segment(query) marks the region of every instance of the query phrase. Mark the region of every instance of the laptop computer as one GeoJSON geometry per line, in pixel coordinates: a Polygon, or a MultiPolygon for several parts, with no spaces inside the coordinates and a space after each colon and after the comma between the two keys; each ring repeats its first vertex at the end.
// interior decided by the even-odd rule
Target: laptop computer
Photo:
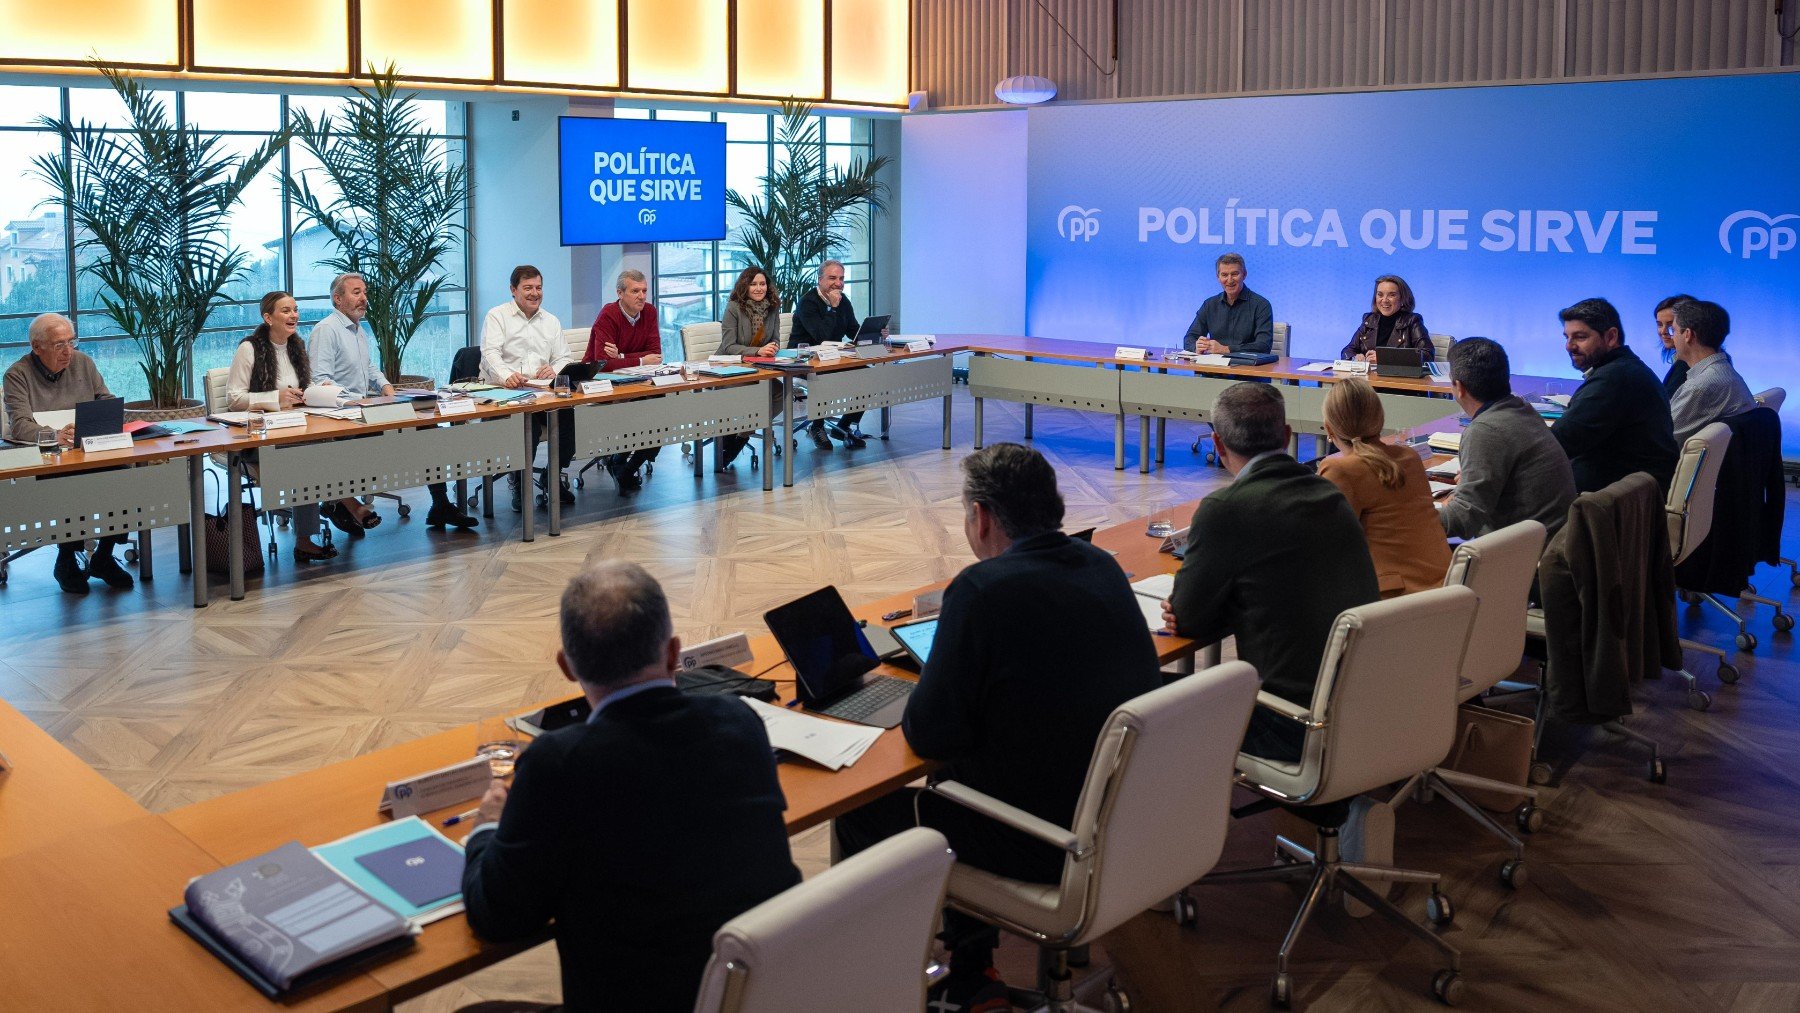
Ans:
{"type": "Polygon", "coordinates": [[[1376,347],[1376,373],[1381,376],[1391,377],[1418,378],[1427,375],[1421,350],[1414,348],[1405,348],[1385,346],[1376,347]]]}
{"type": "Polygon", "coordinates": [[[940,617],[935,616],[895,626],[890,631],[910,659],[914,661],[922,669],[928,659],[940,617]]]}
{"type": "Polygon", "coordinates": [[[795,669],[797,699],[805,710],[875,727],[890,728],[899,724],[915,682],[871,673],[878,664],[875,653],[835,587],[829,586],[765,613],[766,624],[795,669]]]}
{"type": "Polygon", "coordinates": [[[122,433],[124,425],[123,398],[105,398],[79,403],[75,406],[74,437],[76,445],[84,438],[122,433]]]}
{"type": "Polygon", "coordinates": [[[858,343],[868,340],[881,340],[881,332],[888,327],[892,315],[880,315],[865,318],[860,326],[853,343],[858,343]]]}

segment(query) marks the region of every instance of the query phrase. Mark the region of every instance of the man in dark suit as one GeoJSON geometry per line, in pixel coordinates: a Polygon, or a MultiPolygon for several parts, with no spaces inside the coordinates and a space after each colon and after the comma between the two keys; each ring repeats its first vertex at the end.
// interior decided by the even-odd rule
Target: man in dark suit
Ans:
{"type": "Polygon", "coordinates": [[[799,882],[782,816],[785,805],[763,723],[742,702],[728,697],[684,695],[672,681],[681,654],[664,593],[651,576],[635,564],[611,559],[587,568],[570,583],[561,600],[562,649],[556,657],[565,675],[579,685],[593,708],[589,721],[541,735],[519,758],[513,791],[496,780],[481,803],[479,824],[467,839],[463,887],[470,926],[483,939],[499,942],[530,938],[552,923],[561,962],[564,1006],[571,1010],[691,1011],[715,931],[726,921],[799,882]]]}
{"type": "MultiPolygon", "coordinates": [[[[1308,707],[1329,633],[1340,611],[1379,599],[1378,582],[1360,523],[1348,502],[1334,485],[1310,472],[1285,452],[1291,435],[1280,390],[1271,385],[1243,381],[1223,391],[1214,405],[1213,436],[1222,463],[1235,477],[1232,484],[1205,497],[1192,518],[1187,552],[1163,614],[1168,630],[1206,644],[1235,634],[1238,657],[1257,667],[1265,691],[1308,707]]],[[[1300,726],[1258,707],[1253,712],[1242,748],[1251,754],[1278,759],[1298,758],[1303,736],[1300,726]]]]}
{"type": "Polygon", "coordinates": [[[1561,311],[1566,350],[1574,367],[1583,372],[1584,380],[1551,430],[1570,460],[1578,493],[1597,491],[1633,473],[1643,471],[1651,474],[1666,497],[1678,458],[1668,396],[1663,384],[1624,342],[1621,319],[1616,309],[1606,300],[1591,297],[1561,311]]]}
{"type": "MultiPolygon", "coordinates": [[[[1069,827],[1099,732],[1114,707],[1161,685],[1155,649],[1126,575],[1109,553],[1062,533],[1063,506],[1052,466],[1035,450],[1004,442],[976,452],[963,461],[965,533],[977,559],[947,587],[928,662],[904,714],[903,733],[918,755],[943,762],[938,779],[954,780],[1055,824],[1069,827]]],[[[1063,852],[931,794],[905,789],[836,820],[837,841],[847,856],[918,823],[943,831],[960,861],[1011,878],[1055,884],[1063,871],[1063,852]]],[[[952,947],[951,974],[933,993],[934,1011],[1011,1010],[992,965],[995,931],[955,911],[946,911],[945,937],[952,947]]]]}

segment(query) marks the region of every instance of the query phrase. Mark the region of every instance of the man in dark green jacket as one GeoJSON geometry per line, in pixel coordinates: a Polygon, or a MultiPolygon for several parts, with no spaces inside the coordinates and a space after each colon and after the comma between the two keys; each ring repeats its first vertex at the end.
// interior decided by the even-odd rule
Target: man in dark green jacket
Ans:
{"type": "MultiPolygon", "coordinates": [[[[1225,390],[1214,404],[1213,435],[1223,464],[1235,477],[1233,484],[1206,496],[1192,518],[1188,549],[1163,613],[1170,631],[1206,644],[1235,634],[1238,657],[1255,666],[1265,691],[1309,707],[1328,636],[1339,612],[1379,599],[1379,585],[1359,520],[1339,490],[1285,453],[1290,437],[1282,394],[1272,385],[1244,381],[1225,390]]],[[[1298,758],[1303,738],[1301,726],[1258,707],[1253,713],[1242,748],[1251,754],[1278,759],[1298,758]]]]}
{"type": "Polygon", "coordinates": [[[1573,365],[1584,373],[1584,381],[1551,429],[1572,464],[1578,493],[1596,491],[1641,470],[1652,475],[1666,498],[1678,457],[1667,392],[1661,382],[1624,342],[1621,319],[1616,309],[1607,300],[1591,297],[1561,311],[1567,350],[1573,365]]]}

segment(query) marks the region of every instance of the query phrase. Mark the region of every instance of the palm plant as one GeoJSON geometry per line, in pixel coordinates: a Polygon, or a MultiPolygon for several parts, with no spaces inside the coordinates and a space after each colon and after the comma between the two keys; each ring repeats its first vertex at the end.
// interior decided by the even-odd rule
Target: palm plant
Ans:
{"type": "Polygon", "coordinates": [[[195,340],[225,296],[224,292],[249,266],[249,255],[229,242],[226,219],[257,176],[290,139],[286,130],[275,134],[247,154],[232,154],[221,135],[174,123],[162,99],[154,96],[137,80],[96,59],[89,64],[106,78],[124,103],[130,121],[118,128],[41,116],[37,124],[60,135],[60,149],[32,159],[33,175],[53,186],[68,209],[80,271],[97,280],[104,314],[137,344],[152,408],[172,409],[183,405],[195,340]]]}
{"type": "Polygon", "coordinates": [[[338,120],[327,113],[317,118],[299,113],[294,133],[316,159],[330,187],[315,189],[305,173],[288,176],[284,183],[302,222],[324,228],[338,252],[319,263],[337,272],[362,274],[368,286],[367,322],[381,367],[391,382],[400,379],[405,351],[447,280],[440,266],[459,241],[469,194],[467,166],[451,163],[442,141],[429,138],[416,93],[400,93],[396,68],[390,63],[384,71],[370,67],[371,88],[356,88],[338,120]]]}
{"type": "Polygon", "coordinates": [[[762,180],[764,193],[748,195],[729,189],[724,198],[744,219],[734,235],[755,263],[765,268],[780,292],[784,311],[792,311],[800,295],[811,285],[817,265],[847,244],[845,230],[857,214],[870,215],[887,209],[888,186],[876,177],[890,160],[887,156],[853,159],[846,167],[827,166],[820,136],[820,121],[812,116],[813,106],[790,99],[781,104],[781,121],[777,135],[785,156],[773,172],[762,180]]]}

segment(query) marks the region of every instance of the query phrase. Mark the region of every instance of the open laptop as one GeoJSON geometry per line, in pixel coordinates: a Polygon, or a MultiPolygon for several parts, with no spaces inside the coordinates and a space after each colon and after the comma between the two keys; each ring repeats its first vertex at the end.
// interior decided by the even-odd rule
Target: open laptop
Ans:
{"type": "Polygon", "coordinates": [[[764,614],[766,624],[795,669],[798,702],[806,710],[874,727],[890,728],[899,724],[915,682],[871,673],[878,663],[874,652],[835,587],[828,586],[764,614]]]}
{"type": "Polygon", "coordinates": [[[124,430],[124,400],[114,397],[78,403],[75,407],[74,428],[74,443],[78,446],[83,438],[116,434],[124,430]]]}
{"type": "Polygon", "coordinates": [[[1381,376],[1390,377],[1418,378],[1427,375],[1421,350],[1414,348],[1404,348],[1385,346],[1376,347],[1376,373],[1381,376]]]}

